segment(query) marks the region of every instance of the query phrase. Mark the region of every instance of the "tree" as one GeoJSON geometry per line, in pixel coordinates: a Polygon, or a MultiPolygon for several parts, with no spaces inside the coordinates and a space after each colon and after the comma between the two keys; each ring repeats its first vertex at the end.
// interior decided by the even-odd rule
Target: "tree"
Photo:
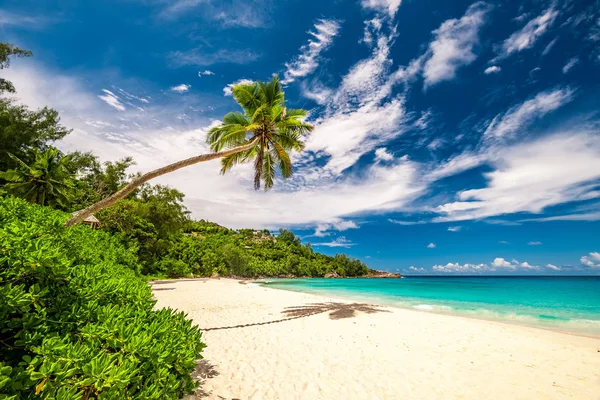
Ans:
{"type": "MultiPolygon", "coordinates": [[[[0,42],[0,70],[9,67],[10,63],[10,56],[23,57],[27,57],[32,55],[32,52],[27,50],[21,49],[9,43],[4,42],[0,42]]],[[[14,93],[15,89],[13,85],[10,81],[0,78],[0,93],[5,92],[14,93]]]]}
{"type": "Polygon", "coordinates": [[[292,166],[288,151],[301,151],[305,147],[302,138],[304,134],[312,131],[313,126],[302,121],[307,114],[305,110],[299,109],[286,110],[284,95],[278,78],[274,77],[270,82],[264,82],[235,85],[232,91],[234,98],[242,108],[243,112],[231,112],[225,116],[221,125],[209,129],[207,140],[212,150],[217,151],[243,145],[255,140],[258,142],[248,150],[232,154],[223,158],[221,172],[225,173],[236,164],[246,162],[250,159],[254,159],[254,188],[259,190],[262,180],[265,190],[272,187],[277,165],[283,178],[289,178],[292,174],[292,166]]]}
{"type": "Polygon", "coordinates": [[[0,99],[0,171],[5,171],[18,165],[7,153],[11,153],[27,163],[34,162],[30,149],[46,150],[52,142],[61,139],[71,132],[61,124],[57,111],[46,107],[36,111],[31,111],[25,106],[16,104],[8,99],[0,99]]]}
{"type": "Polygon", "coordinates": [[[72,177],[67,167],[69,156],[63,156],[57,148],[50,148],[44,151],[34,150],[35,160],[30,166],[14,155],[10,155],[18,165],[16,169],[0,172],[0,177],[8,182],[2,188],[9,193],[27,200],[32,203],[66,209],[74,187],[72,177]]]}
{"type": "Polygon", "coordinates": [[[272,188],[276,167],[279,167],[283,179],[292,176],[292,166],[288,151],[294,150],[301,151],[304,146],[302,139],[304,134],[312,131],[313,126],[302,121],[307,114],[304,109],[286,110],[284,95],[278,78],[274,77],[270,82],[260,82],[249,84],[240,84],[233,87],[233,97],[243,109],[243,113],[237,112],[227,114],[220,125],[210,130],[207,139],[213,153],[200,155],[179,161],[138,176],[118,191],[86,208],[75,213],[64,225],[69,226],[77,224],[90,215],[122,199],[146,182],[157,177],[197,163],[222,158],[222,173],[228,171],[234,164],[255,160],[255,176],[254,183],[255,189],[259,189],[262,180],[265,189],[272,188]]]}

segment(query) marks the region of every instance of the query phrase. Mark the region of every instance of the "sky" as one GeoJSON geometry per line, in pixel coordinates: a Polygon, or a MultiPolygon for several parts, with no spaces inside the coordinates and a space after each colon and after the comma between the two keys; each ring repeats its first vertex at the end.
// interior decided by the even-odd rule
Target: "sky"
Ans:
{"type": "Polygon", "coordinates": [[[105,161],[132,156],[137,163],[130,172],[145,171],[210,150],[205,143],[206,131],[237,106],[230,94],[234,82],[268,80],[275,73],[282,79],[289,107],[307,109],[315,131],[306,137],[306,151],[292,156],[296,171],[290,180],[278,179],[272,191],[253,191],[251,165],[243,165],[222,177],[218,161],[196,165],[156,180],[185,192],[185,203],[193,217],[211,220],[231,228],[290,229],[327,255],[343,252],[365,261],[371,267],[405,274],[600,275],[600,8],[597,1],[540,1],[346,0],[324,1],[294,0],[106,0],[98,3],[69,0],[4,0],[0,8],[0,38],[34,52],[34,57],[16,60],[1,75],[16,84],[16,100],[35,108],[48,105],[60,111],[63,123],[74,131],[56,145],[64,151],[92,151],[105,161]]]}

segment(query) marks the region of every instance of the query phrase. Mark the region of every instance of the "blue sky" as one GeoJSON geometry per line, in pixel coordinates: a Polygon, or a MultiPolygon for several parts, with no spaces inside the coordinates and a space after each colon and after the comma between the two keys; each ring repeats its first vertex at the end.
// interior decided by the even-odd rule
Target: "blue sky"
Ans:
{"type": "Polygon", "coordinates": [[[58,109],[73,133],[58,145],[65,151],[92,150],[105,161],[132,155],[138,164],[131,171],[143,171],[209,150],[204,142],[206,129],[235,107],[229,85],[242,80],[265,80],[277,73],[284,82],[289,106],[306,108],[316,129],[307,139],[306,151],[294,157],[296,175],[267,193],[252,191],[250,165],[220,177],[218,162],[195,166],[157,180],[183,190],[192,215],[236,228],[290,228],[325,253],[345,252],[366,261],[371,267],[415,274],[600,274],[600,15],[596,2],[570,1],[503,2],[376,0],[300,1],[244,0],[125,0],[100,2],[5,0],[0,9],[0,34],[3,39],[33,51],[34,58],[19,60],[1,73],[16,84],[18,100],[33,107],[48,105],[58,109]]]}

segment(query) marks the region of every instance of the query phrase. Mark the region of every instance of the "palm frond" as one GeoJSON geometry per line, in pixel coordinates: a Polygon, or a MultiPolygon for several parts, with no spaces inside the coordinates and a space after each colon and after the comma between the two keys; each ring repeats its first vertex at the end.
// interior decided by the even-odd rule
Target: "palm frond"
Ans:
{"type": "Polygon", "coordinates": [[[272,139],[271,144],[273,145],[272,154],[273,152],[273,157],[277,163],[281,172],[283,178],[287,179],[292,176],[293,170],[291,161],[289,155],[285,149],[276,141],[272,139]]]}
{"type": "Polygon", "coordinates": [[[271,153],[267,146],[264,155],[264,159],[262,163],[262,179],[264,183],[264,189],[265,191],[269,189],[273,186],[274,182],[275,172],[275,164],[272,157],[271,153]]]}
{"type": "Polygon", "coordinates": [[[259,107],[258,107],[252,116],[251,119],[254,124],[267,123],[270,119],[271,112],[269,104],[263,104],[259,107]]]}
{"type": "Polygon", "coordinates": [[[281,131],[274,136],[278,142],[285,150],[289,151],[291,150],[300,152],[304,149],[305,145],[302,139],[302,135],[296,131],[281,131]]]}
{"type": "Polygon", "coordinates": [[[26,163],[16,156],[11,153],[8,153],[8,154],[11,159],[19,164],[19,166],[25,169],[29,170],[30,168],[26,163]]]}
{"type": "Polygon", "coordinates": [[[256,159],[255,157],[254,171],[255,169],[254,184],[254,189],[256,190],[260,189],[262,173],[263,169],[263,164],[265,153],[265,149],[262,140],[258,145],[256,159]]]}
{"type": "Polygon", "coordinates": [[[235,165],[242,163],[248,160],[249,154],[252,149],[243,152],[239,152],[222,158],[221,161],[222,167],[220,171],[222,175],[228,171],[235,165]]]}
{"type": "Polygon", "coordinates": [[[274,76],[271,80],[265,83],[263,82],[259,83],[261,94],[263,98],[265,103],[269,104],[270,106],[274,106],[278,104],[284,104],[284,94],[281,88],[278,76],[274,76]]]}
{"type": "Polygon", "coordinates": [[[287,109],[286,112],[286,119],[296,119],[305,118],[308,114],[307,110],[301,109],[287,109]]]}
{"type": "Polygon", "coordinates": [[[247,135],[252,129],[256,129],[257,125],[250,124],[249,125],[246,120],[244,124],[225,124],[213,127],[209,131],[207,135],[207,143],[210,143],[211,150],[216,151],[220,151],[225,148],[229,148],[238,146],[247,139],[247,135]]]}
{"type": "Polygon", "coordinates": [[[256,110],[262,103],[260,93],[259,85],[256,83],[249,84],[243,83],[234,86],[232,90],[233,97],[236,101],[244,110],[247,115],[252,115],[256,110]]]}
{"type": "Polygon", "coordinates": [[[223,125],[238,125],[247,126],[251,124],[251,120],[243,113],[239,112],[230,112],[225,115],[223,119],[223,125]]]}

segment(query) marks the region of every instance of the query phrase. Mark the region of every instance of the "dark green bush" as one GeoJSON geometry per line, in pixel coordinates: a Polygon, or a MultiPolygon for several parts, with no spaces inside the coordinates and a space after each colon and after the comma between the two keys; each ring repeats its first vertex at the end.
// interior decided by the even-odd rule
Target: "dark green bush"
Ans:
{"type": "Polygon", "coordinates": [[[155,311],[150,288],[137,273],[138,263],[136,255],[119,244],[117,239],[107,233],[80,226],[66,229],[62,226],[68,215],[48,208],[28,204],[23,199],[0,199],[0,399],[26,399],[31,398],[54,399],[178,399],[195,387],[190,374],[204,346],[200,341],[201,333],[183,314],[167,309],[155,311]]]}

